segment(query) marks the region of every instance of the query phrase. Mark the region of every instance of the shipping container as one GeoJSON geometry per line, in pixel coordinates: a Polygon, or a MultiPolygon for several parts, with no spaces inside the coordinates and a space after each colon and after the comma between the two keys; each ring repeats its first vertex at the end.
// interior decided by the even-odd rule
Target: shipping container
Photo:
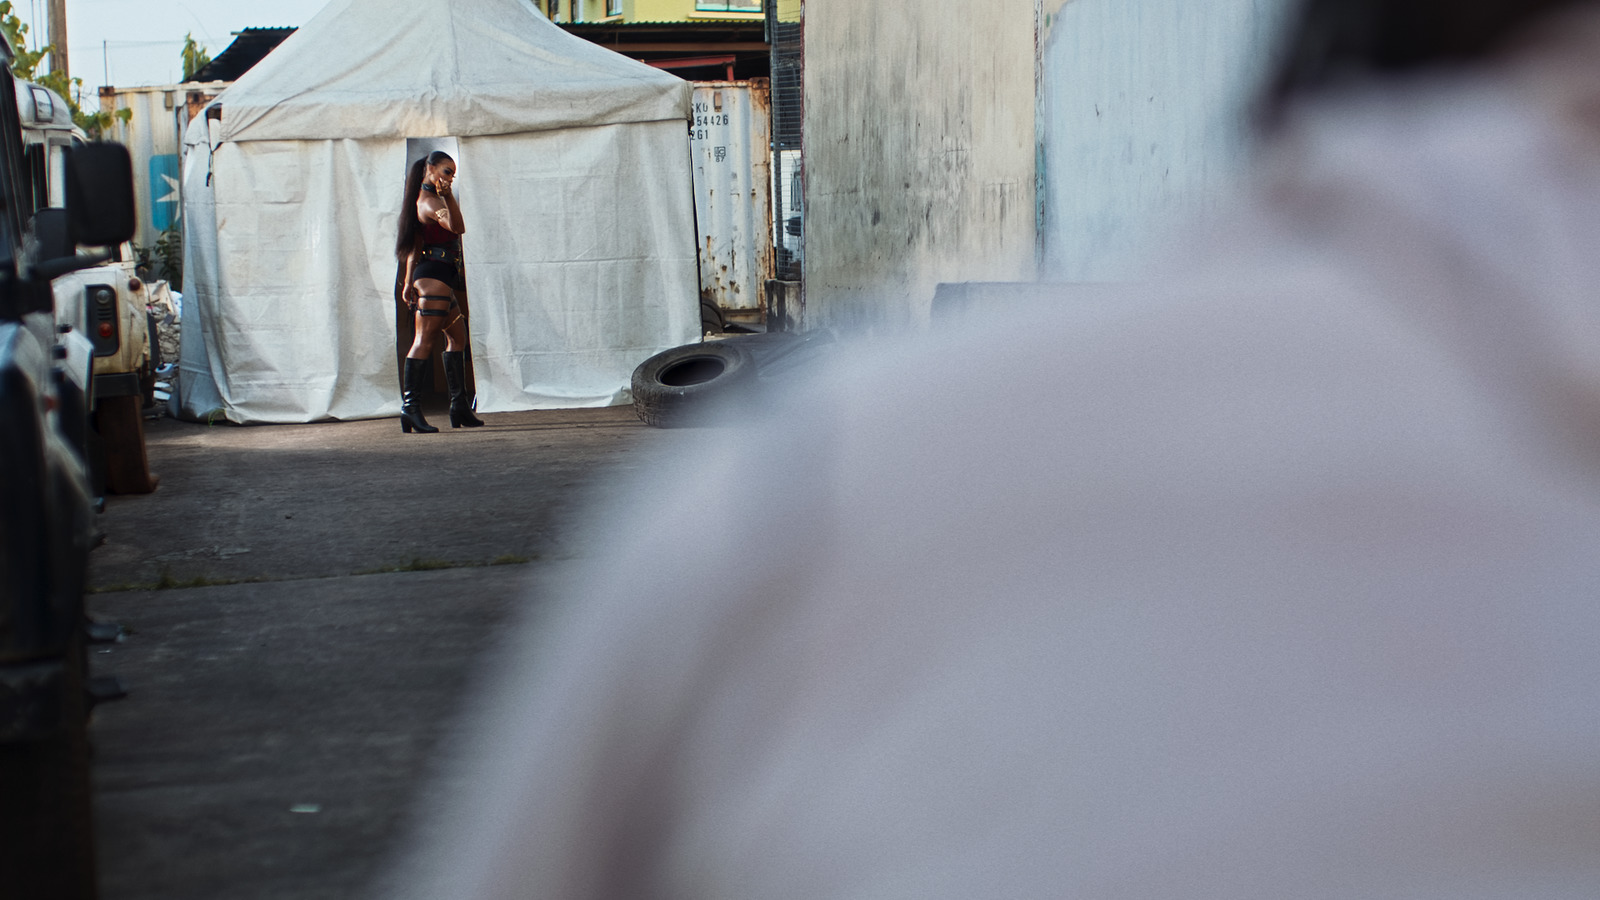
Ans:
{"type": "Polygon", "coordinates": [[[700,261],[701,302],[714,304],[727,322],[764,326],[766,312],[765,283],[773,276],[769,85],[767,80],[695,82],[691,141],[700,261]]]}
{"type": "Polygon", "coordinates": [[[224,88],[228,82],[213,82],[120,88],[102,87],[100,95],[100,111],[131,110],[131,117],[126,121],[115,119],[107,137],[128,147],[132,157],[138,217],[134,244],[141,248],[152,248],[164,233],[178,224],[182,207],[180,192],[180,158],[183,133],[194,111],[224,88]]]}

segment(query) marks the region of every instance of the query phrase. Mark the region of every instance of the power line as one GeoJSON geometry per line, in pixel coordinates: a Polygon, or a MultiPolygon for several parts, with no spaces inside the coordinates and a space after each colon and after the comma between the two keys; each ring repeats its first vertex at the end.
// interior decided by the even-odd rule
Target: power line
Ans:
{"type": "Polygon", "coordinates": [[[181,45],[185,42],[181,39],[173,39],[169,40],[131,41],[106,40],[101,43],[113,48],[122,47],[157,46],[181,45]]]}

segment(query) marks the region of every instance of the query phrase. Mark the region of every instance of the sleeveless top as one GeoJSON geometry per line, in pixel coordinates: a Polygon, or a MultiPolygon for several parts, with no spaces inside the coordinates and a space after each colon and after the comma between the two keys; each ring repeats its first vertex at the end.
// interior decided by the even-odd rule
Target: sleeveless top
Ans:
{"type": "Polygon", "coordinates": [[[422,226],[422,239],[425,244],[449,244],[455,242],[458,236],[451,232],[436,221],[423,221],[422,226]]]}

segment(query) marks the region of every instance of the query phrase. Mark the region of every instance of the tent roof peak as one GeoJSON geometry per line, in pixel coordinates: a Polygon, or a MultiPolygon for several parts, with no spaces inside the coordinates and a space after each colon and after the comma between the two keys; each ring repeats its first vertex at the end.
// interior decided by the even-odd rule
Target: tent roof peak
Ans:
{"type": "Polygon", "coordinates": [[[222,139],[235,141],[473,136],[685,118],[689,115],[689,85],[677,78],[568,34],[541,15],[529,0],[458,0],[432,5],[396,5],[390,0],[334,0],[225,92],[222,139]]]}

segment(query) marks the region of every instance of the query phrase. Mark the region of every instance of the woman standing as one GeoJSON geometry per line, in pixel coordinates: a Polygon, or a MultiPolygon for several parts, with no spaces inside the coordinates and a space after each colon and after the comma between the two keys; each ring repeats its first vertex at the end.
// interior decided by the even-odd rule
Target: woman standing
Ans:
{"type": "Polygon", "coordinates": [[[448,154],[437,150],[410,166],[398,229],[396,256],[405,266],[403,297],[415,314],[415,339],[405,360],[402,388],[401,424],[403,433],[433,433],[439,430],[426,422],[417,403],[417,389],[439,332],[446,336],[444,364],[450,399],[451,427],[477,427],[485,424],[474,415],[475,398],[467,393],[465,378],[465,353],[468,330],[455,292],[464,288],[459,239],[466,229],[452,188],[457,164],[448,154]]]}

